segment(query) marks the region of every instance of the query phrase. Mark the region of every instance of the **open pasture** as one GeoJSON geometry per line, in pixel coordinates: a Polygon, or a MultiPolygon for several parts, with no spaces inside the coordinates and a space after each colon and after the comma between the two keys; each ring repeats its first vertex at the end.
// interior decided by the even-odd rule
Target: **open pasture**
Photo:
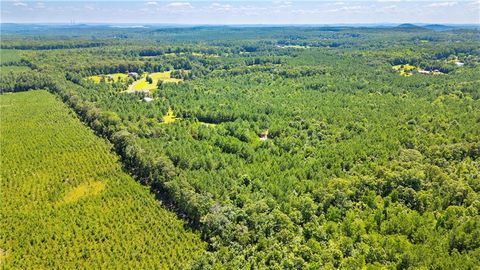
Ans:
{"type": "Polygon", "coordinates": [[[91,80],[95,83],[101,83],[103,79],[103,81],[108,83],[117,82],[126,82],[128,75],[124,73],[113,73],[115,74],[97,75],[90,76],[87,78],[91,80]]]}
{"type": "Polygon", "coordinates": [[[165,124],[173,123],[175,122],[177,118],[176,118],[172,109],[170,107],[166,115],[164,115],[162,119],[165,124]]]}
{"type": "Polygon", "coordinates": [[[149,91],[156,89],[158,81],[162,81],[165,83],[177,83],[182,81],[182,79],[172,78],[170,77],[171,71],[166,71],[168,72],[160,72],[150,73],[148,74],[152,79],[152,83],[147,82],[147,74],[144,74],[141,78],[136,81],[129,86],[128,91],[140,91],[144,90],[149,91]]]}
{"type": "Polygon", "coordinates": [[[412,66],[414,65],[406,64],[404,65],[396,65],[392,67],[395,71],[399,72],[400,76],[404,76],[407,77],[413,75],[413,72],[419,69],[417,68],[419,67],[412,66]]]}

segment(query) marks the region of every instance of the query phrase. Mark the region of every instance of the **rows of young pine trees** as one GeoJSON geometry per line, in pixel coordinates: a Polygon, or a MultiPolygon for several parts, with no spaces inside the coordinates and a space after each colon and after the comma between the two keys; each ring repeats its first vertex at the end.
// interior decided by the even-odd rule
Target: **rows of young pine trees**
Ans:
{"type": "Polygon", "coordinates": [[[161,206],[149,190],[139,184],[122,170],[117,157],[111,153],[111,146],[100,139],[80,123],[74,113],[53,95],[43,90],[38,90],[0,96],[1,113],[0,142],[2,153],[0,172],[1,177],[0,194],[2,201],[0,209],[2,236],[0,240],[1,255],[0,260],[1,267],[7,269],[72,269],[79,268],[98,269],[102,268],[115,269],[119,268],[144,269],[179,269],[187,267],[203,254],[204,245],[197,235],[184,229],[183,224],[176,216],[161,206]]]}

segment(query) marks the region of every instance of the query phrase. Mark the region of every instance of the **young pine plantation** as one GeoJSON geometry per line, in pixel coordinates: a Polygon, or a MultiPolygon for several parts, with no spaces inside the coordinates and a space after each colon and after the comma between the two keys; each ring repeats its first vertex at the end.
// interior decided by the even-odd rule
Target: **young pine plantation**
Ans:
{"type": "Polygon", "coordinates": [[[164,209],[147,188],[143,187],[122,170],[117,157],[111,153],[110,145],[93,134],[91,130],[82,125],[73,112],[52,94],[40,90],[0,96],[1,123],[0,128],[0,146],[2,151],[0,196],[2,200],[0,211],[1,217],[0,229],[2,236],[0,241],[1,253],[0,262],[3,269],[80,269],[84,268],[181,269],[189,265],[201,255],[205,245],[196,234],[184,229],[183,224],[174,214],[164,209]]]}

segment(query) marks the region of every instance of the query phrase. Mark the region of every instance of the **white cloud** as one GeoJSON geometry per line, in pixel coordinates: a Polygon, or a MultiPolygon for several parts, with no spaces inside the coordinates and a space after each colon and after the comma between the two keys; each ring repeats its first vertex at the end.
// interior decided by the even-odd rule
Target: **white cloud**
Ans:
{"type": "Polygon", "coordinates": [[[292,2],[290,1],[273,1],[273,4],[280,8],[285,8],[290,7],[292,6],[292,2]]]}
{"type": "Polygon", "coordinates": [[[344,7],[333,9],[327,10],[327,12],[332,12],[349,11],[358,11],[364,8],[361,6],[344,6],[344,7]]]}
{"type": "Polygon", "coordinates": [[[171,9],[182,10],[192,9],[194,7],[188,2],[173,2],[168,4],[164,7],[166,7],[171,9]]]}
{"type": "Polygon", "coordinates": [[[438,2],[427,5],[427,7],[431,7],[435,8],[438,7],[450,7],[455,5],[459,3],[455,1],[456,2],[438,2]]]}
{"type": "Polygon", "coordinates": [[[222,4],[216,3],[212,3],[210,6],[210,8],[215,10],[216,11],[228,11],[232,10],[232,5],[228,4],[222,4]]]}
{"type": "Polygon", "coordinates": [[[264,11],[268,9],[264,7],[255,6],[251,5],[246,5],[244,6],[240,6],[238,9],[238,11],[243,12],[247,12],[244,14],[259,14],[255,11],[264,11]]]}
{"type": "Polygon", "coordinates": [[[16,6],[28,6],[28,4],[23,2],[14,2],[13,5],[16,6]]]}
{"type": "Polygon", "coordinates": [[[157,6],[158,4],[158,3],[154,1],[150,1],[146,3],[146,5],[157,6]]]}
{"type": "Polygon", "coordinates": [[[473,1],[469,3],[469,5],[474,6],[479,6],[480,4],[480,0],[475,0],[477,1],[473,1]]]}
{"type": "Polygon", "coordinates": [[[393,12],[397,12],[397,5],[393,4],[393,5],[386,6],[377,8],[376,11],[379,12],[389,13],[393,12]]]}

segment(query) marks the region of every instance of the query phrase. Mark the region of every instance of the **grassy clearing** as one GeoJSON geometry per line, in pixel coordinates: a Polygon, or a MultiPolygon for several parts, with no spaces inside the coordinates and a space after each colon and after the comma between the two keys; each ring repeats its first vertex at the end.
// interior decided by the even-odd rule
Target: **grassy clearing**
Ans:
{"type": "Polygon", "coordinates": [[[172,109],[170,107],[169,109],[166,114],[167,115],[164,115],[162,119],[163,119],[163,123],[166,124],[174,123],[175,122],[177,118],[176,118],[172,109]]]}
{"type": "Polygon", "coordinates": [[[310,48],[309,46],[295,45],[285,45],[283,46],[278,46],[281,48],[288,48],[301,49],[305,49],[310,48]]]}
{"type": "Polygon", "coordinates": [[[413,75],[415,72],[415,74],[419,74],[426,75],[424,74],[436,75],[440,75],[445,74],[437,70],[432,70],[434,71],[428,70],[423,70],[422,68],[415,66],[407,64],[403,65],[396,65],[391,68],[398,72],[400,76],[408,77],[413,75]]]}
{"type": "Polygon", "coordinates": [[[192,52],[192,56],[198,57],[211,58],[219,58],[220,56],[216,54],[206,54],[202,53],[192,52]]]}
{"type": "MultiPolygon", "coordinates": [[[[131,92],[136,91],[140,91],[144,90],[149,91],[156,89],[158,81],[161,80],[165,83],[177,83],[183,81],[182,79],[172,78],[170,77],[171,71],[163,72],[150,73],[148,74],[152,79],[152,83],[150,83],[146,80],[147,74],[145,74],[140,78],[134,82],[130,85],[127,91],[131,92]]],[[[86,77],[91,80],[95,83],[101,83],[102,79],[107,83],[119,82],[126,83],[129,75],[122,73],[113,73],[115,74],[97,75],[86,77]]]]}
{"type": "Polygon", "coordinates": [[[97,75],[87,77],[95,83],[99,83],[102,81],[102,77],[106,82],[112,83],[113,82],[126,82],[128,77],[128,75],[124,73],[113,73],[115,74],[97,75]]]}
{"type": "Polygon", "coordinates": [[[164,209],[147,188],[139,184],[130,176],[123,172],[116,156],[111,153],[111,146],[96,136],[78,120],[66,106],[46,91],[32,91],[12,94],[0,95],[0,146],[1,150],[0,169],[0,214],[1,218],[0,227],[2,234],[0,238],[0,269],[185,269],[203,253],[204,245],[196,234],[185,230],[182,222],[172,213],[164,209]]]}
{"type": "Polygon", "coordinates": [[[413,75],[413,72],[419,69],[419,68],[412,65],[406,64],[404,65],[396,65],[392,67],[395,71],[399,72],[400,76],[404,76],[407,77],[413,75]]]}
{"type": "Polygon", "coordinates": [[[149,76],[153,79],[154,83],[159,80],[163,80],[164,82],[168,82],[177,83],[182,81],[182,79],[173,78],[169,77],[171,76],[171,72],[169,71],[165,72],[150,73],[149,76]]]}
{"type": "Polygon", "coordinates": [[[73,189],[67,193],[63,199],[63,202],[68,203],[76,202],[77,201],[85,197],[90,196],[94,196],[98,194],[103,191],[105,187],[105,183],[104,183],[100,181],[92,181],[94,182],[89,182],[83,183],[73,189]]]}
{"type": "Polygon", "coordinates": [[[204,126],[209,127],[215,127],[219,124],[212,123],[209,123],[203,122],[200,121],[199,123],[204,126]]]}
{"type": "Polygon", "coordinates": [[[140,91],[145,90],[150,91],[156,89],[157,89],[157,84],[159,80],[161,80],[165,83],[177,83],[182,81],[182,79],[170,78],[171,71],[166,71],[168,72],[161,72],[151,73],[147,74],[152,78],[152,83],[150,83],[146,80],[147,76],[145,73],[140,79],[139,79],[133,83],[129,86],[128,91],[140,91]]]}
{"type": "Polygon", "coordinates": [[[169,57],[174,57],[184,55],[186,54],[182,52],[178,53],[166,53],[162,55],[169,57]]]}
{"type": "MultiPolygon", "coordinates": [[[[191,55],[195,57],[212,58],[218,58],[221,57],[217,54],[208,54],[196,52],[192,52],[191,55]]],[[[187,55],[186,53],[182,52],[178,53],[165,53],[164,56],[171,57],[183,56],[187,55]]]]}

